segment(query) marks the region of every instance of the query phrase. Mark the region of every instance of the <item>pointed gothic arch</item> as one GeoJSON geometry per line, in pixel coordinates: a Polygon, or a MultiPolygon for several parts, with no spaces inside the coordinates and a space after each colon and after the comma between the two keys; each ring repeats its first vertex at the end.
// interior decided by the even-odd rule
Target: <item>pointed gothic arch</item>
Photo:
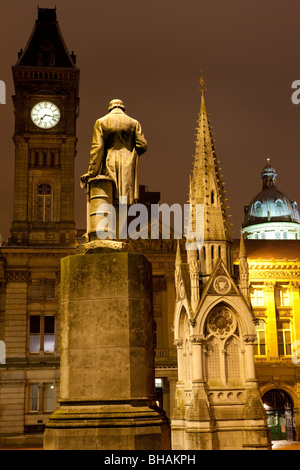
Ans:
{"type": "Polygon", "coordinates": [[[223,296],[219,297],[212,302],[207,303],[207,305],[204,303],[202,307],[203,311],[201,317],[197,323],[195,329],[194,334],[201,335],[205,335],[205,331],[208,317],[213,309],[219,306],[223,306],[228,308],[233,314],[236,320],[239,331],[239,336],[248,335],[252,334],[256,335],[255,327],[254,322],[254,316],[252,316],[247,305],[245,303],[241,304],[238,298],[235,299],[234,297],[223,296]]]}
{"type": "Polygon", "coordinates": [[[205,338],[205,354],[204,365],[206,378],[210,384],[231,385],[241,383],[241,378],[244,374],[243,357],[243,343],[240,336],[239,324],[234,311],[224,302],[220,302],[212,308],[206,317],[204,334],[205,338]]]}

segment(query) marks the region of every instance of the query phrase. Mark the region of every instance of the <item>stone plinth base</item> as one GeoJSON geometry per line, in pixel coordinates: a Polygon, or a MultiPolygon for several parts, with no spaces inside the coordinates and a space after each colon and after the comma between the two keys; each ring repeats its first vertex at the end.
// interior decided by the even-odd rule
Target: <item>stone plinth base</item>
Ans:
{"type": "Polygon", "coordinates": [[[61,353],[60,408],[49,418],[44,435],[44,448],[57,450],[74,449],[132,450],[136,449],[151,450],[166,450],[170,448],[170,431],[169,422],[164,412],[156,406],[155,397],[154,348],[154,336],[152,305],[152,266],[143,255],[132,253],[113,251],[105,252],[102,247],[101,252],[65,257],[61,262],[61,353]]]}
{"type": "Polygon", "coordinates": [[[154,450],[170,450],[170,429],[168,420],[164,412],[155,406],[151,408],[144,402],[128,404],[121,403],[103,404],[61,404],[60,408],[51,416],[44,434],[44,448],[48,450],[154,450]]]}

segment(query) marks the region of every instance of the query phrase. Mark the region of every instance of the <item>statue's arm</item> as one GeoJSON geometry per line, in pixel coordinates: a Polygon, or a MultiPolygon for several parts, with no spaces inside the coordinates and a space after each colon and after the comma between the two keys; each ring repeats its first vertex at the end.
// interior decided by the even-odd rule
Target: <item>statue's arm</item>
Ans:
{"type": "Polygon", "coordinates": [[[136,122],[135,139],[135,147],[138,154],[138,155],[142,155],[145,151],[146,153],[147,147],[148,147],[147,142],[143,134],[141,126],[139,122],[136,122]]]}
{"type": "Polygon", "coordinates": [[[89,164],[88,173],[92,176],[96,176],[101,169],[103,159],[104,151],[104,145],[103,134],[100,121],[98,120],[95,124],[94,128],[93,133],[92,143],[90,153],[90,160],[89,164]]]}

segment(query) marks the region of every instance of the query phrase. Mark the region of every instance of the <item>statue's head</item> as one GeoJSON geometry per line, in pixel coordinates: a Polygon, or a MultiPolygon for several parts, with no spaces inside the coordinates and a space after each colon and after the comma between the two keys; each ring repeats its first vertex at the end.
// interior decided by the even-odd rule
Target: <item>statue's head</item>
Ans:
{"type": "Polygon", "coordinates": [[[122,101],[123,100],[117,99],[112,100],[109,104],[109,109],[108,107],[109,113],[112,109],[116,108],[120,108],[124,111],[125,111],[125,107],[122,101]]]}

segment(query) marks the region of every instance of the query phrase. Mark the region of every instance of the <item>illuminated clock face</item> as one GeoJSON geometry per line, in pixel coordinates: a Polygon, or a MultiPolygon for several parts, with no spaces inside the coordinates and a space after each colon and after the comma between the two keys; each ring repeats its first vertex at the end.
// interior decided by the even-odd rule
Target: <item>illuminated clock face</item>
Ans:
{"type": "Polygon", "coordinates": [[[38,103],[32,108],[31,113],[31,118],[34,124],[40,128],[44,129],[48,129],[52,128],[57,125],[60,120],[61,114],[59,108],[54,104],[48,101],[43,101],[38,103]]]}

